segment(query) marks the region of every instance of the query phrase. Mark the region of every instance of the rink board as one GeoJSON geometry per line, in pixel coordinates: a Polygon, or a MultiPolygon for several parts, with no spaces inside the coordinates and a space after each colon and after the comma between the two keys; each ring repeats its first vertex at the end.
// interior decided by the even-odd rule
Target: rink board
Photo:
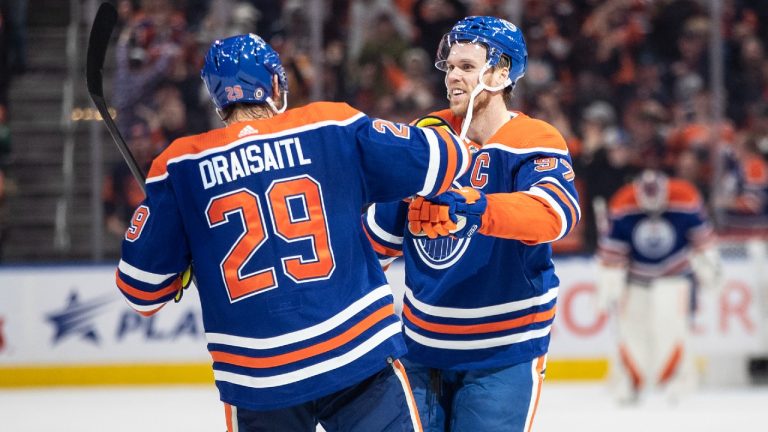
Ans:
{"type": "MultiPolygon", "coordinates": [[[[189,289],[181,303],[168,305],[155,316],[144,318],[130,310],[114,284],[114,266],[52,266],[48,267],[0,267],[0,387],[64,385],[170,384],[211,382],[212,378],[197,293],[194,288],[189,289]]],[[[598,315],[593,307],[595,263],[591,258],[564,258],[555,260],[561,283],[547,371],[548,380],[578,380],[603,378],[607,369],[607,360],[613,351],[614,323],[610,316],[598,315]]],[[[730,259],[725,264],[726,280],[722,293],[705,293],[700,299],[695,325],[694,348],[699,355],[748,355],[764,351],[761,300],[758,288],[761,276],[756,273],[754,264],[745,259],[730,259]]],[[[387,273],[396,298],[402,294],[403,269],[396,263],[387,273]]]]}

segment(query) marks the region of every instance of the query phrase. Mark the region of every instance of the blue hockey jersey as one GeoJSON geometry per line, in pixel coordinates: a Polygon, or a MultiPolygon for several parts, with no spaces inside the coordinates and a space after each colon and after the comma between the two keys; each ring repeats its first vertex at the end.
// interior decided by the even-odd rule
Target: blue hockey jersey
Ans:
{"type": "MultiPolygon", "coordinates": [[[[573,229],[580,217],[570,156],[564,140],[557,130],[546,123],[517,112],[510,114],[511,119],[474,153],[470,170],[454,186],[471,186],[486,193],[488,204],[479,233],[467,239],[413,237],[407,228],[407,204],[395,202],[372,206],[363,217],[363,224],[383,265],[404,254],[406,288],[402,316],[409,358],[422,364],[438,368],[461,370],[507,366],[533,359],[547,353],[559,284],[551,257],[551,242],[564,237],[573,229]]],[[[445,110],[432,114],[447,120],[456,129],[462,121],[445,110]]]]}
{"type": "Polygon", "coordinates": [[[203,134],[176,140],[153,162],[147,181],[147,198],[136,211],[125,237],[116,283],[130,305],[145,315],[154,313],[173,298],[180,285],[179,275],[193,260],[206,334],[217,387],[224,402],[254,410],[271,410],[302,403],[350,386],[385,367],[387,356],[397,358],[405,352],[400,323],[394,312],[391,290],[359,222],[361,211],[368,202],[402,199],[413,194],[428,196],[444,191],[468,167],[469,153],[457,138],[443,130],[406,126],[368,117],[345,104],[319,102],[288,111],[273,118],[238,123],[203,134]]]}
{"type": "Polygon", "coordinates": [[[598,255],[601,262],[606,266],[627,267],[629,281],[646,285],[658,277],[687,276],[692,274],[689,258],[692,250],[704,248],[714,241],[714,231],[705,214],[704,204],[696,188],[688,181],[673,178],[668,181],[668,191],[663,210],[656,214],[650,213],[642,208],[639,202],[637,189],[634,183],[625,185],[611,198],[609,206],[610,230],[606,236],[600,240],[598,255]]]}

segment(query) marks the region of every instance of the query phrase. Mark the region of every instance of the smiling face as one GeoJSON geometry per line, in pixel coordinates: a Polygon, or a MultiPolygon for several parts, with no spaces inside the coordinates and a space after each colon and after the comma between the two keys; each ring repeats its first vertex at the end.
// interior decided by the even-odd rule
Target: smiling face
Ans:
{"type": "MultiPolygon", "coordinates": [[[[464,117],[467,111],[470,95],[479,82],[478,76],[486,62],[486,49],[483,45],[468,43],[456,43],[450,48],[450,52],[445,61],[446,72],[445,82],[450,109],[454,115],[464,117]]],[[[501,69],[489,68],[483,74],[482,81],[489,86],[499,86],[503,81],[502,76],[506,68],[501,69]]],[[[493,94],[484,90],[476,96],[473,109],[475,113],[487,105],[493,94]]]]}

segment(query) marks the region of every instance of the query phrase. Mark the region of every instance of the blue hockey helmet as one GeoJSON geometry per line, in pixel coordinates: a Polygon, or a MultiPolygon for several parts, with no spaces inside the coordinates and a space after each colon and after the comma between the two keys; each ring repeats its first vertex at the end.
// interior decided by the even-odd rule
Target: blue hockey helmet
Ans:
{"type": "MultiPolygon", "coordinates": [[[[205,62],[201,72],[201,76],[216,107],[222,109],[231,104],[236,103],[258,104],[267,102],[274,110],[272,79],[274,75],[278,75],[278,83],[281,93],[285,96],[288,87],[286,75],[277,52],[260,37],[254,34],[246,34],[215,41],[210,48],[205,58],[205,62]]],[[[284,99],[283,110],[286,105],[284,99]]]]}
{"type": "Polygon", "coordinates": [[[489,66],[496,66],[503,55],[507,56],[510,61],[509,79],[513,85],[517,80],[523,76],[526,70],[528,57],[526,45],[522,32],[517,26],[503,19],[490,16],[469,16],[457,22],[449,33],[444,35],[439,46],[435,66],[442,71],[447,71],[446,61],[450,52],[451,47],[456,43],[465,43],[482,44],[486,49],[486,60],[489,66]]]}

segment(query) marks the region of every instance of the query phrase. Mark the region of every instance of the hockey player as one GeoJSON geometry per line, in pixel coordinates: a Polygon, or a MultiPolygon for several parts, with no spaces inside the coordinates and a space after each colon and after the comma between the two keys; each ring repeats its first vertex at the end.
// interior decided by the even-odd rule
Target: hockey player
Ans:
{"type": "Polygon", "coordinates": [[[646,170],[636,180],[620,189],[612,198],[609,205],[610,230],[599,246],[598,307],[607,311],[617,299],[618,343],[617,359],[611,367],[610,380],[619,402],[628,403],[637,401],[643,389],[665,388],[670,398],[675,399],[695,384],[693,358],[687,346],[691,321],[694,283],[703,289],[711,289],[719,284],[719,257],[713,245],[713,230],[705,215],[702,199],[693,185],[686,180],[670,178],[658,170],[646,170]]]}
{"type": "Polygon", "coordinates": [[[413,127],[370,118],[343,103],[320,102],[286,111],[286,76],[277,53],[259,37],[251,33],[214,42],[206,56],[201,75],[226,127],[175,141],[153,161],[147,180],[147,198],[136,210],[124,240],[116,283],[130,305],[144,316],[154,314],[179,292],[182,271],[193,261],[215,381],[225,406],[228,431],[314,431],[318,421],[328,431],[412,431],[421,429],[408,383],[398,358],[406,351],[390,288],[359,222],[361,208],[368,202],[402,199],[413,194],[432,196],[446,190],[468,165],[469,153],[456,137],[441,129],[413,127]]]}
{"type": "Polygon", "coordinates": [[[409,377],[426,431],[530,431],[543,379],[559,283],[551,258],[550,243],[570,233],[580,216],[569,152],[563,137],[553,126],[519,112],[509,111],[506,103],[516,82],[526,71],[527,51],[521,30],[509,22],[494,17],[480,16],[462,19],[442,38],[435,65],[445,73],[445,83],[450,107],[420,120],[419,124],[434,123],[454,128],[476,143],[470,170],[455,183],[456,188],[430,202],[419,198],[410,203],[374,204],[363,217],[363,223],[384,266],[400,255],[404,256],[406,287],[402,316],[408,350],[409,377]],[[463,227],[453,225],[459,215],[467,220],[463,227]],[[443,236],[449,228],[460,228],[447,237],[443,236]]]}

